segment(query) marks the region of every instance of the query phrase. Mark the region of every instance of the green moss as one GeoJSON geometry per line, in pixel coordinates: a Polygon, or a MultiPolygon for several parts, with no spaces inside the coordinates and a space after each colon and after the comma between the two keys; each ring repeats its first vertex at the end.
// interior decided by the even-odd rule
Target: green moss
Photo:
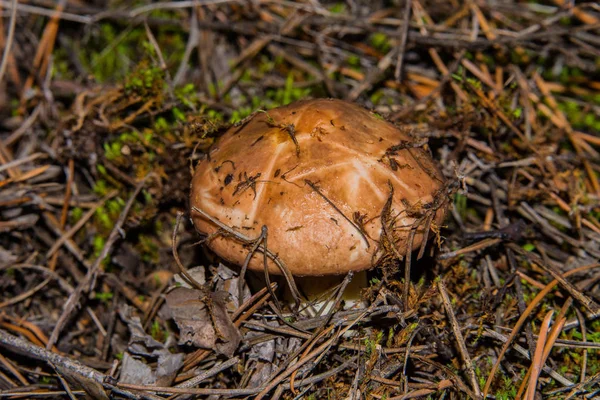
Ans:
{"type": "Polygon", "coordinates": [[[377,32],[372,34],[369,38],[369,43],[377,50],[383,53],[387,53],[391,49],[391,45],[389,39],[385,33],[377,32]]]}
{"type": "Polygon", "coordinates": [[[120,197],[115,198],[107,201],[106,203],[106,207],[111,217],[117,218],[123,210],[123,209],[125,205],[125,201],[120,197]]]}
{"type": "Polygon", "coordinates": [[[52,67],[52,75],[57,78],[65,80],[74,80],[76,77],[70,65],[69,57],[66,50],[60,47],[53,52],[53,56],[54,60],[52,67]]]}
{"type": "Polygon", "coordinates": [[[467,78],[466,81],[470,84],[477,89],[481,90],[482,89],[482,85],[481,81],[478,80],[474,78],[467,78]]]}
{"type": "Polygon", "coordinates": [[[72,224],[73,224],[80,220],[82,217],[84,213],[83,209],[79,207],[75,207],[71,209],[70,214],[70,219],[72,224]]]}
{"type": "Polygon", "coordinates": [[[509,376],[504,375],[502,376],[503,384],[502,388],[496,393],[496,400],[511,400],[515,398],[517,393],[517,386],[509,376]]]}
{"type": "Polygon", "coordinates": [[[126,30],[122,32],[118,33],[111,23],[99,23],[98,31],[92,32],[92,37],[89,43],[84,46],[79,53],[80,62],[91,72],[97,81],[102,82],[115,79],[116,80],[120,79],[128,72],[132,65],[131,57],[133,53],[132,52],[128,42],[140,37],[139,32],[135,33],[131,30],[126,30]],[[102,49],[98,51],[90,49],[102,49]]]}
{"type": "Polygon", "coordinates": [[[122,156],[121,152],[122,148],[122,144],[120,142],[116,141],[111,143],[107,142],[104,143],[103,146],[105,152],[105,156],[108,160],[113,161],[118,159],[122,156]]]}
{"type": "Polygon", "coordinates": [[[151,193],[145,190],[142,191],[142,192],[144,199],[145,204],[148,205],[153,204],[153,198],[151,193]]]}
{"type": "Polygon", "coordinates": [[[173,107],[172,111],[173,117],[177,120],[181,122],[186,122],[186,116],[184,112],[182,111],[177,107],[173,107]]]}
{"type": "MultiPolygon", "coordinates": [[[[169,129],[169,123],[168,123],[166,118],[161,116],[155,120],[154,126],[154,130],[157,131],[163,131],[169,129]]],[[[139,138],[137,136],[133,136],[133,139],[136,140],[139,138]]]]}
{"type": "Polygon", "coordinates": [[[95,182],[95,183],[92,189],[94,193],[101,197],[105,196],[108,192],[108,189],[106,181],[104,179],[100,179],[95,182]]]}
{"type": "Polygon", "coordinates": [[[512,112],[512,114],[513,118],[518,119],[521,117],[523,109],[520,107],[516,107],[512,112]]]}
{"type": "Polygon", "coordinates": [[[211,82],[208,86],[208,90],[210,97],[215,98],[216,98],[219,91],[223,84],[220,80],[216,84],[212,83],[211,82]]]}
{"type": "Polygon", "coordinates": [[[346,61],[349,66],[356,70],[360,70],[361,63],[360,61],[360,57],[356,55],[352,54],[347,57],[346,61]]]}
{"type": "Polygon", "coordinates": [[[197,96],[197,91],[193,83],[188,83],[182,87],[175,89],[174,93],[177,98],[181,103],[185,105],[191,109],[193,109],[199,104],[199,100],[197,96]]]}
{"type": "Polygon", "coordinates": [[[98,300],[106,304],[109,304],[113,297],[113,293],[111,292],[96,292],[94,295],[94,299],[98,300]]]}
{"type": "Polygon", "coordinates": [[[337,2],[339,3],[335,3],[329,7],[329,11],[333,14],[341,14],[346,13],[346,4],[342,2],[337,2]]]}
{"type": "Polygon", "coordinates": [[[156,242],[154,237],[149,235],[139,235],[138,239],[138,243],[136,247],[139,251],[142,257],[142,260],[146,262],[153,263],[158,262],[159,258],[159,247],[156,242]]]}
{"type": "MultiPolygon", "coordinates": [[[[128,75],[142,59],[157,59],[156,52],[153,46],[148,40],[147,32],[142,24],[136,23],[124,29],[121,24],[115,24],[111,22],[100,22],[99,24],[91,26],[89,32],[81,43],[75,42],[73,48],[79,47],[76,55],[83,67],[91,73],[97,81],[102,82],[109,81],[118,82],[128,75]]],[[[168,69],[174,72],[184,58],[187,36],[180,27],[175,24],[164,24],[152,28],[152,32],[160,49],[168,69]]],[[[58,69],[61,74],[68,73],[69,68],[65,69],[62,65],[64,61],[69,61],[65,54],[56,51],[64,51],[59,46],[55,52],[58,56],[58,69]]],[[[160,18],[174,20],[178,17],[177,12],[172,10],[158,10],[150,14],[165,14],[160,18]]]]}
{"type": "MultiPolygon", "coordinates": [[[[233,124],[238,122],[249,116],[258,109],[269,109],[289,104],[307,97],[311,95],[311,88],[301,88],[296,85],[297,79],[302,79],[301,75],[289,72],[287,76],[284,87],[275,89],[267,89],[263,98],[257,96],[253,96],[249,100],[243,97],[239,99],[248,103],[240,107],[233,111],[229,119],[228,123],[233,124]]],[[[209,120],[218,121],[223,121],[223,114],[213,110],[208,110],[207,115],[209,120]]]]}
{"type": "Polygon", "coordinates": [[[155,320],[151,326],[150,330],[150,334],[152,338],[158,341],[163,342],[168,336],[168,331],[162,328],[160,323],[158,322],[160,321],[155,320]]]}
{"type": "Polygon", "coordinates": [[[596,132],[600,132],[600,117],[588,106],[584,104],[580,104],[574,101],[566,100],[566,101],[558,103],[558,107],[565,115],[574,129],[587,130],[596,132]]]}
{"type": "Polygon", "coordinates": [[[559,18],[559,24],[562,26],[571,26],[572,24],[572,20],[570,17],[566,16],[559,18]]]}
{"type": "Polygon", "coordinates": [[[126,76],[124,87],[126,93],[130,95],[137,95],[143,98],[154,98],[163,94],[165,86],[165,73],[159,66],[150,65],[148,61],[142,61],[133,72],[126,76]]]}
{"type": "Polygon", "coordinates": [[[247,106],[246,106],[233,111],[229,121],[232,125],[241,121],[252,113],[252,108],[247,106]]]}
{"type": "Polygon", "coordinates": [[[311,91],[310,88],[298,88],[294,86],[295,81],[292,73],[288,74],[284,88],[273,90],[274,89],[267,90],[266,95],[268,100],[265,105],[267,109],[285,105],[309,96],[311,91]]]}
{"type": "Polygon", "coordinates": [[[246,69],[242,74],[242,75],[240,78],[240,82],[243,83],[247,83],[249,84],[254,82],[254,80],[250,69],[246,69]]]}
{"type": "Polygon", "coordinates": [[[286,105],[292,102],[293,101],[292,97],[296,95],[295,91],[294,90],[294,78],[292,74],[293,73],[289,73],[286,79],[286,83],[284,89],[282,103],[282,105],[286,105]]]}
{"type": "Polygon", "coordinates": [[[112,228],[114,226],[113,221],[106,209],[105,207],[99,207],[96,211],[94,216],[95,218],[96,223],[100,225],[103,229],[108,230],[112,228]]]}
{"type": "Polygon", "coordinates": [[[39,383],[43,385],[51,385],[56,384],[56,382],[54,378],[50,376],[43,376],[39,378],[39,383]]]}
{"type": "Polygon", "coordinates": [[[467,199],[466,195],[460,193],[456,193],[454,199],[454,205],[456,210],[462,218],[466,217],[467,211],[467,199]]]}
{"type": "Polygon", "coordinates": [[[460,64],[455,73],[451,74],[451,77],[455,80],[459,82],[463,82],[463,76],[465,73],[464,69],[460,64]]]}
{"type": "Polygon", "coordinates": [[[380,344],[384,336],[383,332],[378,330],[374,337],[373,336],[365,338],[364,343],[366,348],[365,351],[366,356],[368,357],[376,352],[377,348],[377,345],[380,344]]]}
{"type": "Polygon", "coordinates": [[[536,249],[535,245],[534,245],[530,243],[527,243],[522,246],[523,249],[529,252],[530,252],[536,249]]]}
{"type": "Polygon", "coordinates": [[[383,97],[384,95],[384,94],[383,90],[377,90],[370,96],[370,100],[374,105],[378,105],[383,97]]]}
{"type": "Polygon", "coordinates": [[[93,239],[92,243],[93,249],[93,253],[95,257],[98,257],[100,254],[105,245],[105,240],[102,236],[96,235],[93,239]]]}
{"type": "Polygon", "coordinates": [[[215,121],[219,121],[219,122],[224,120],[224,116],[222,113],[212,109],[208,109],[206,113],[209,119],[215,121]]]}

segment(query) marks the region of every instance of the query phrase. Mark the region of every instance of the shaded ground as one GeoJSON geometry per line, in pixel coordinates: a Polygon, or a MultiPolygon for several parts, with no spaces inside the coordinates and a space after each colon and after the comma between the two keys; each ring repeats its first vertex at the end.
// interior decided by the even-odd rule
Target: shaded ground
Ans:
{"type": "Polygon", "coordinates": [[[98,397],[159,398],[163,397],[352,399],[457,398],[594,398],[600,390],[599,346],[600,170],[600,10],[595,3],[546,2],[368,1],[328,2],[220,1],[140,3],[24,0],[13,15],[10,1],[2,1],[0,95],[0,396],[10,398],[98,397]],[[167,296],[181,270],[171,250],[178,212],[188,212],[189,184],[194,163],[224,129],[259,109],[267,109],[307,97],[332,97],[356,101],[410,131],[418,140],[425,139],[447,178],[454,181],[453,206],[437,246],[431,245],[422,260],[412,260],[412,281],[403,281],[406,260],[396,260],[391,271],[372,271],[366,309],[310,318],[278,309],[269,290],[256,292],[238,307],[235,274],[195,244],[200,238],[185,217],[176,233],[180,264],[209,289],[230,291],[235,302],[191,288],[180,299],[167,296]],[[214,328],[207,342],[187,341],[188,330],[214,328]]]}

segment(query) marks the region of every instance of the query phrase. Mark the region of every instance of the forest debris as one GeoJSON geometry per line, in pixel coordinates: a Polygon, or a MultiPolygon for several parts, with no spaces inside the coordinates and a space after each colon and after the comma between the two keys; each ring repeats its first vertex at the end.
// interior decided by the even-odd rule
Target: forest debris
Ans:
{"type": "MultiPolygon", "coordinates": [[[[322,1],[250,2],[246,7],[235,1],[183,2],[144,0],[134,8],[100,7],[96,1],[22,2],[3,0],[4,18],[0,18],[0,45],[6,70],[0,82],[0,374],[2,397],[73,397],[150,399],[201,396],[284,398],[348,398],[367,393],[375,399],[426,396],[445,398],[474,397],[477,384],[497,398],[527,397],[590,398],[598,394],[600,354],[593,340],[599,332],[600,181],[600,105],[598,72],[600,8],[593,2],[492,0],[458,2],[411,0],[391,2],[322,1]],[[439,160],[445,178],[459,180],[463,190],[446,194],[454,201],[450,218],[433,226],[441,247],[422,247],[409,266],[390,256],[391,273],[371,270],[364,304],[385,300],[366,315],[360,310],[310,318],[279,300],[282,279],[248,297],[243,280],[256,278],[250,273],[237,275],[201,249],[190,223],[183,222],[177,232],[178,265],[197,281],[207,325],[216,327],[211,290],[229,292],[224,306],[244,340],[231,358],[192,346],[179,346],[180,332],[163,314],[170,276],[175,270],[166,235],[177,212],[188,209],[190,170],[230,124],[251,125],[255,113],[307,98],[350,97],[385,118],[410,127],[415,137],[429,138],[427,149],[439,160]],[[158,176],[159,187],[141,187],[128,212],[123,213],[132,188],[151,171],[158,176]],[[441,276],[452,302],[444,307],[432,277],[441,276]],[[140,321],[127,324],[118,314],[129,303],[140,321]],[[557,324],[543,325],[544,316],[560,309],[557,324]],[[469,356],[477,382],[460,354],[469,356]],[[160,361],[166,349],[176,357],[160,361]]],[[[287,255],[272,248],[278,233],[258,236],[223,219],[211,222],[225,235],[235,237],[262,262],[263,250],[274,264],[287,255]]],[[[221,178],[229,188],[246,179],[237,194],[252,197],[251,190],[289,184],[297,170],[247,180],[238,163],[221,178]]],[[[366,214],[344,213],[362,229],[373,219],[394,220],[396,229],[411,229],[400,222],[405,215],[375,210],[366,214]]],[[[274,118],[279,139],[298,142],[304,158],[310,147],[300,138],[300,123],[289,126],[274,118]]],[[[384,161],[402,173],[403,164],[390,154],[384,161]]],[[[310,179],[326,195],[334,197],[322,181],[310,179]]],[[[322,123],[341,128],[335,119],[322,123]]]]}
{"type": "Polygon", "coordinates": [[[168,350],[172,345],[173,340],[170,336],[165,343],[159,342],[145,332],[141,323],[140,317],[133,315],[133,308],[126,306],[120,310],[121,318],[126,322],[130,332],[130,338],[128,346],[128,351],[124,356],[123,364],[120,382],[129,383],[145,384],[161,386],[169,386],[182,366],[184,357],[183,353],[172,353],[168,350]],[[157,366],[155,370],[139,359],[134,358],[134,355],[150,360],[157,360],[157,366]]]}
{"type": "Polygon", "coordinates": [[[229,293],[223,291],[213,292],[206,299],[201,291],[187,288],[179,287],[168,293],[166,297],[166,307],[163,315],[173,317],[180,331],[179,344],[193,346],[211,350],[215,349],[218,353],[231,357],[241,342],[241,336],[238,330],[233,324],[227,312],[226,303],[229,293]]]}
{"type": "Polygon", "coordinates": [[[224,291],[230,294],[227,304],[227,311],[234,312],[245,302],[251,297],[250,289],[245,281],[242,284],[241,293],[240,291],[238,275],[234,270],[226,266],[222,263],[219,263],[214,280],[216,281],[215,289],[218,291],[224,291]],[[242,300],[239,302],[240,293],[242,294],[242,300]]]}
{"type": "MultiPolygon", "coordinates": [[[[187,272],[191,278],[200,285],[204,285],[206,282],[206,276],[205,278],[206,272],[204,266],[196,266],[198,267],[188,268],[187,272]]],[[[185,288],[191,289],[193,288],[189,282],[183,276],[179,274],[175,274],[173,277],[175,284],[185,288]]]]}
{"type": "Polygon", "coordinates": [[[26,214],[11,219],[7,221],[0,221],[0,232],[7,232],[15,230],[24,230],[30,228],[36,224],[39,218],[39,215],[33,214],[26,214]]]}
{"type": "Polygon", "coordinates": [[[9,265],[13,263],[17,260],[17,256],[12,253],[11,252],[6,250],[4,247],[0,246],[0,268],[4,268],[9,265]]]}
{"type": "Polygon", "coordinates": [[[134,358],[129,353],[125,353],[123,358],[121,371],[120,382],[125,383],[148,385],[155,385],[156,381],[156,377],[150,366],[145,363],[134,358]]]}

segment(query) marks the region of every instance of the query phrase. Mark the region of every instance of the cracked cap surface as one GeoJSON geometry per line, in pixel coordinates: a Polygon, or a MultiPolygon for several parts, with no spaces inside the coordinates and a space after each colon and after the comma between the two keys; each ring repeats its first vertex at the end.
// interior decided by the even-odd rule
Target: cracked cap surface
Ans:
{"type": "MultiPolygon", "coordinates": [[[[444,184],[444,178],[427,151],[408,134],[358,105],[339,100],[318,99],[298,102],[257,114],[241,125],[232,127],[217,140],[206,159],[197,164],[191,187],[191,206],[196,207],[245,236],[257,238],[264,224],[268,227],[268,249],[279,256],[293,275],[301,276],[343,274],[347,272],[369,269],[382,252],[379,241],[382,230],[381,214],[393,188],[388,227],[400,252],[406,253],[410,227],[430,209],[432,223],[440,225],[445,215],[445,205],[436,208],[434,198],[444,184]]],[[[231,236],[217,236],[208,241],[208,246],[218,255],[241,266],[250,250],[231,236]]],[[[191,214],[198,232],[209,235],[219,230],[217,226],[193,210],[191,214]]],[[[263,270],[263,255],[257,252],[249,264],[250,269],[263,270]]],[[[419,248],[423,239],[423,229],[417,229],[412,248],[419,248]]],[[[281,273],[270,259],[268,265],[271,273],[281,273]]]]}

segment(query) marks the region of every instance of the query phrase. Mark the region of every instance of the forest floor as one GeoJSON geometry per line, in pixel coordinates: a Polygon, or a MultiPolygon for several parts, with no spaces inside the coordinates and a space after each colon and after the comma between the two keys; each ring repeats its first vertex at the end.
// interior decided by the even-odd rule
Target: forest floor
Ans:
{"type": "Polygon", "coordinates": [[[600,398],[600,8],[596,2],[456,0],[340,1],[210,0],[159,2],[60,0],[0,0],[0,398],[115,398],[386,399],[539,399],[600,398]],[[266,110],[302,99],[328,97],[357,102],[426,142],[451,186],[449,217],[422,259],[406,257],[391,269],[371,271],[363,308],[309,317],[274,301],[281,291],[260,290],[238,305],[214,294],[224,290],[237,297],[237,272],[204,251],[189,217],[189,188],[194,165],[223,131],[260,109],[266,110]],[[176,301],[168,296],[175,286],[185,285],[189,274],[213,294],[176,301]],[[209,329],[204,342],[188,344],[181,329],[209,329]]]}

